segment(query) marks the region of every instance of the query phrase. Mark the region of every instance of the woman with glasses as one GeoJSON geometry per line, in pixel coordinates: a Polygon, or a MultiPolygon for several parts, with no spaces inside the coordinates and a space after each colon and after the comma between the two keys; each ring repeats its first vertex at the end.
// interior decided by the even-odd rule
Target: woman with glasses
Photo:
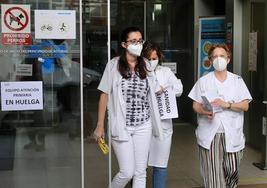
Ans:
{"type": "Polygon", "coordinates": [[[112,180],[111,188],[121,188],[125,187],[129,180],[133,179],[133,188],[146,188],[146,172],[149,148],[152,132],[158,137],[162,138],[162,131],[159,125],[159,113],[157,105],[155,92],[159,90],[159,87],[156,87],[155,75],[147,71],[144,59],[140,57],[143,46],[143,41],[140,29],[135,27],[130,27],[122,31],[121,40],[122,52],[121,56],[113,58],[107,65],[98,88],[101,92],[99,103],[97,127],[94,132],[96,140],[104,137],[104,120],[106,109],[108,106],[112,144],[116,156],[118,161],[119,171],[112,180]]]}
{"type": "Polygon", "coordinates": [[[223,45],[215,45],[210,48],[208,56],[215,70],[200,78],[195,84],[188,96],[193,100],[193,108],[198,116],[198,126],[196,130],[197,141],[199,146],[199,153],[201,169],[201,174],[204,181],[205,188],[233,188],[237,187],[239,176],[239,171],[240,163],[245,145],[245,140],[243,132],[243,127],[244,111],[247,111],[249,107],[249,103],[252,99],[252,98],[242,78],[237,75],[227,71],[227,66],[230,61],[231,55],[230,51],[226,45],[222,44],[223,45]]]}
{"type": "MultiPolygon", "coordinates": [[[[173,132],[172,119],[164,119],[159,121],[163,131],[163,140],[153,136],[152,137],[150,148],[148,165],[153,167],[153,188],[165,188],[166,186],[167,168],[170,152],[172,136],[173,132]]],[[[168,89],[173,91],[177,97],[181,96],[183,90],[183,86],[180,79],[178,79],[175,75],[170,69],[170,68],[159,65],[163,59],[163,55],[158,45],[154,43],[149,42],[145,42],[143,50],[142,55],[148,60],[147,65],[148,70],[155,73],[157,81],[160,86],[161,90],[156,95],[161,95],[164,91],[168,89]]]]}

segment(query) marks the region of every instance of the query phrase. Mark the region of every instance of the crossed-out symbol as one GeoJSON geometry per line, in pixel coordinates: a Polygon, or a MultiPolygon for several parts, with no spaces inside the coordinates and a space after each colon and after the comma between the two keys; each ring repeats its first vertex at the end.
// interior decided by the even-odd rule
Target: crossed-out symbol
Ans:
{"type": "Polygon", "coordinates": [[[13,31],[20,31],[24,29],[27,25],[29,21],[29,19],[28,15],[26,11],[19,7],[11,7],[5,12],[4,17],[4,22],[7,28],[8,28],[13,31]],[[13,13],[15,12],[19,12],[19,14],[17,16],[13,13]],[[16,27],[15,28],[13,23],[15,23],[16,27]],[[26,21],[24,21],[22,23],[22,19],[26,21]],[[8,19],[9,17],[9,21],[8,23],[8,19]],[[26,19],[23,19],[24,18],[26,19]]]}

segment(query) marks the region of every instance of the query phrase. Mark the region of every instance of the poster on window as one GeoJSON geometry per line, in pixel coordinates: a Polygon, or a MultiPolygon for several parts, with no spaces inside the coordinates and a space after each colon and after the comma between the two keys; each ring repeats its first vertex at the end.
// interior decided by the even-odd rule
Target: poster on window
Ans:
{"type": "Polygon", "coordinates": [[[177,107],[176,98],[175,94],[171,88],[167,88],[162,94],[157,96],[157,100],[159,109],[160,117],[162,119],[167,119],[178,118],[178,111],[177,107]]]}
{"type": "Polygon", "coordinates": [[[2,4],[1,7],[1,22],[2,40],[2,44],[5,45],[30,45],[31,43],[31,24],[30,5],[14,4],[2,4]]]}
{"type": "Polygon", "coordinates": [[[38,39],[76,39],[76,12],[73,10],[36,10],[34,11],[35,19],[35,38],[38,39]]]}
{"type": "Polygon", "coordinates": [[[221,44],[225,43],[225,31],[226,33],[225,24],[225,18],[223,17],[202,17],[204,18],[199,18],[199,34],[198,55],[198,78],[214,70],[211,62],[209,61],[208,56],[208,52],[211,46],[215,44],[221,44]]]}
{"type": "Polygon", "coordinates": [[[43,108],[43,86],[42,81],[20,81],[16,82],[1,82],[1,110],[4,111],[14,111],[33,110],[42,110],[43,108]]]}

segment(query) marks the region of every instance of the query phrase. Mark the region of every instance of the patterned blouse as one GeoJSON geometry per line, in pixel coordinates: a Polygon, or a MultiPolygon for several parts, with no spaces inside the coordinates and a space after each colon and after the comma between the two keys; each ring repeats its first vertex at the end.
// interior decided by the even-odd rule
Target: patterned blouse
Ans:
{"type": "Polygon", "coordinates": [[[122,81],[122,91],[124,100],[126,103],[126,126],[138,126],[144,124],[150,117],[150,110],[149,106],[148,97],[149,88],[147,79],[142,79],[134,73],[131,73],[131,78],[127,79],[123,78],[122,81]]]}

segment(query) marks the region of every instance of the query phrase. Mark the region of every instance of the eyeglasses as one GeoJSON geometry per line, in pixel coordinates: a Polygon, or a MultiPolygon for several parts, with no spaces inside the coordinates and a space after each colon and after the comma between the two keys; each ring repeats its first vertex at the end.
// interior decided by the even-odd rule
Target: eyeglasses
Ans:
{"type": "Polygon", "coordinates": [[[145,41],[141,39],[139,40],[131,40],[125,42],[127,43],[131,43],[129,44],[135,45],[142,44],[142,46],[145,42],[145,41]]]}

